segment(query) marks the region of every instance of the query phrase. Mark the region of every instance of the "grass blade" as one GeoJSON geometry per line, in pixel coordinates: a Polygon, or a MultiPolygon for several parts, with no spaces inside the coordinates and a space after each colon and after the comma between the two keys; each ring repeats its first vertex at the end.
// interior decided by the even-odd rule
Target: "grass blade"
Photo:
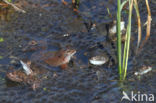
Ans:
{"type": "Polygon", "coordinates": [[[125,46],[126,46],[126,54],[125,61],[122,62],[125,62],[125,64],[123,68],[124,72],[123,73],[123,80],[125,80],[127,73],[127,68],[129,53],[130,44],[131,32],[131,21],[133,6],[133,0],[129,0],[129,4],[130,4],[129,9],[129,13],[128,22],[127,31],[126,35],[127,33],[127,38],[126,42],[127,42],[125,46]]]}
{"type": "Polygon", "coordinates": [[[129,0],[126,0],[122,2],[120,10],[121,12],[124,6],[128,1],[129,0]]]}
{"type": "Polygon", "coordinates": [[[121,1],[119,0],[117,0],[117,46],[118,60],[118,65],[119,77],[121,81],[122,77],[122,73],[121,60],[121,30],[120,26],[121,20],[121,8],[120,10],[121,6],[120,8],[121,4],[121,1]]]}

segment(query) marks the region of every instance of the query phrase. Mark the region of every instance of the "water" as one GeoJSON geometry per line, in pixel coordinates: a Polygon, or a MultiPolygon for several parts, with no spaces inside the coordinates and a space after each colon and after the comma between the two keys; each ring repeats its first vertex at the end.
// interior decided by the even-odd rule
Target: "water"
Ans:
{"type": "MultiPolygon", "coordinates": [[[[117,73],[116,63],[112,63],[109,67],[108,64],[101,66],[93,66],[88,63],[88,59],[92,52],[99,51],[105,51],[114,58],[116,58],[115,53],[115,48],[111,43],[107,41],[106,37],[106,33],[105,24],[110,22],[115,17],[116,13],[116,0],[95,0],[91,1],[87,0],[80,0],[81,2],[79,10],[80,10],[80,14],[73,12],[70,6],[64,6],[60,1],[54,0],[25,0],[27,1],[22,0],[21,6],[27,13],[25,14],[16,12],[11,8],[7,14],[2,13],[0,25],[0,37],[4,37],[4,42],[0,42],[0,56],[3,56],[0,60],[0,103],[109,103],[107,102],[116,103],[121,103],[122,92],[123,90],[129,93],[132,91],[139,91],[143,93],[156,93],[156,84],[155,69],[156,65],[155,62],[156,58],[155,51],[156,51],[155,44],[155,32],[156,34],[155,26],[156,28],[155,12],[156,8],[152,1],[150,2],[152,17],[151,35],[150,39],[144,47],[141,53],[133,59],[134,55],[132,50],[130,54],[130,64],[128,70],[128,78],[133,80],[122,83],[117,82],[118,71],[117,73]],[[5,79],[5,75],[8,70],[10,65],[13,65],[16,70],[21,66],[18,59],[25,58],[30,58],[33,52],[23,52],[22,50],[27,43],[32,40],[47,40],[48,50],[57,50],[69,46],[77,50],[76,59],[72,59],[72,63],[69,63],[69,68],[65,70],[61,70],[58,68],[48,67],[48,70],[53,73],[57,73],[57,76],[53,76],[53,75],[46,80],[41,83],[41,87],[34,91],[29,86],[12,82],[5,79]],[[133,75],[135,71],[139,70],[139,68],[142,64],[153,66],[153,71],[144,76],[139,79],[133,75]],[[87,28],[85,23],[89,24],[94,23],[101,28],[105,29],[97,29],[88,32],[88,28],[87,28]],[[107,8],[109,8],[113,18],[110,18],[107,13],[107,8]],[[64,36],[65,34],[69,34],[69,36],[64,36]],[[10,62],[14,60],[14,64],[10,62]]],[[[146,17],[144,16],[146,13],[145,4],[143,1],[139,3],[141,7],[140,10],[143,21],[146,21],[146,17]]],[[[132,23],[134,26],[132,34],[136,39],[138,34],[134,32],[136,29],[135,19],[132,23]]],[[[135,41],[134,44],[131,44],[133,49],[135,49],[135,41]]],[[[143,30],[143,35],[146,35],[145,28],[143,30]]],[[[43,69],[47,69],[45,66],[43,69]]],[[[70,0],[68,1],[70,4],[70,0]]]]}

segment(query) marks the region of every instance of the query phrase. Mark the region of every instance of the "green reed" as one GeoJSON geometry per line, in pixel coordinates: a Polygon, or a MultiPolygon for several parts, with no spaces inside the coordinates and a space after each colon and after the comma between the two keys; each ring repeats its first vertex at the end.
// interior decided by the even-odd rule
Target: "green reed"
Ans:
{"type": "Polygon", "coordinates": [[[147,19],[146,36],[142,43],[142,45],[140,45],[141,39],[141,22],[137,0],[126,0],[122,2],[122,5],[120,0],[118,0],[117,3],[118,8],[117,13],[117,45],[118,61],[118,68],[120,80],[125,80],[127,73],[128,60],[129,56],[130,47],[131,31],[131,25],[132,15],[133,5],[134,7],[136,12],[138,24],[138,40],[136,48],[136,55],[140,49],[141,50],[143,46],[146,42],[148,39],[150,35],[151,23],[152,18],[151,17],[151,13],[149,5],[148,0],[145,0],[146,4],[147,12],[148,13],[147,18],[147,19]],[[121,35],[121,31],[120,29],[121,15],[122,10],[123,6],[127,3],[129,3],[129,9],[128,18],[128,22],[126,34],[125,40],[124,47],[123,55],[120,55],[122,54],[121,35]],[[123,56],[123,59],[122,57],[123,56]]]}
{"type": "Polygon", "coordinates": [[[130,47],[131,30],[131,20],[132,14],[133,4],[133,0],[129,0],[128,3],[129,1],[129,7],[128,22],[126,34],[126,38],[125,36],[126,41],[125,41],[123,54],[122,56],[122,52],[121,49],[122,51],[121,38],[121,31],[120,27],[121,19],[121,13],[123,6],[127,1],[128,0],[124,1],[121,5],[121,1],[120,0],[116,1],[118,2],[117,4],[118,8],[117,13],[117,45],[118,61],[118,66],[119,76],[120,80],[125,80],[127,73],[128,60],[130,47]],[[123,55],[123,59],[122,57],[123,55]]]}
{"type": "Polygon", "coordinates": [[[118,57],[117,55],[118,59],[118,65],[119,77],[121,81],[122,77],[122,73],[121,60],[121,37],[120,33],[121,35],[121,30],[120,26],[121,22],[121,10],[120,12],[121,8],[121,1],[119,0],[117,2],[117,53],[118,57]]]}
{"type": "Polygon", "coordinates": [[[124,46],[123,62],[123,80],[125,80],[127,73],[128,58],[129,56],[130,45],[131,31],[131,21],[133,6],[133,0],[129,0],[129,12],[128,16],[129,14],[128,19],[128,24],[126,34],[126,40],[124,46]]]}
{"type": "Polygon", "coordinates": [[[74,8],[78,9],[79,7],[80,0],[75,0],[74,7],[74,8]]]}

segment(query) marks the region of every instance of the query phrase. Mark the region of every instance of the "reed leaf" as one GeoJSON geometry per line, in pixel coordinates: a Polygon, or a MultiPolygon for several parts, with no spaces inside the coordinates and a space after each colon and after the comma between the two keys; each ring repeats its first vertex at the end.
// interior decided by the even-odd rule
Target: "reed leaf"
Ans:
{"type": "Polygon", "coordinates": [[[118,65],[119,77],[121,81],[122,77],[122,73],[121,60],[121,30],[120,26],[121,20],[121,1],[119,0],[117,0],[117,49],[118,61],[118,65]]]}
{"type": "Polygon", "coordinates": [[[148,2],[148,0],[144,0],[146,1],[147,10],[148,14],[147,21],[146,34],[146,36],[142,43],[140,47],[140,49],[142,49],[144,45],[147,41],[150,36],[151,22],[152,18],[151,17],[151,13],[150,8],[148,2]]]}
{"type": "Polygon", "coordinates": [[[129,0],[126,0],[122,2],[120,10],[121,12],[124,6],[128,1],[129,0]]]}
{"type": "Polygon", "coordinates": [[[124,48],[126,48],[125,61],[123,61],[123,64],[125,62],[125,64],[123,68],[124,72],[123,73],[123,80],[125,80],[127,73],[127,67],[128,63],[129,51],[130,45],[131,31],[131,21],[133,6],[133,0],[129,0],[129,15],[128,20],[127,33],[126,32],[127,37],[125,43],[126,44],[124,48]]]}
{"type": "Polygon", "coordinates": [[[136,53],[137,53],[140,45],[141,39],[141,23],[139,10],[137,0],[134,0],[134,7],[137,15],[138,29],[138,37],[137,46],[136,53]]]}

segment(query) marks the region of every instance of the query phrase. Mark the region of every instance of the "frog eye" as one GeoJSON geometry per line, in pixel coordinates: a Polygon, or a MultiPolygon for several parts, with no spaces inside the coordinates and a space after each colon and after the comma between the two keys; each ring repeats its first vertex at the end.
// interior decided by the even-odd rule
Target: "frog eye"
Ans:
{"type": "Polygon", "coordinates": [[[60,59],[62,55],[60,54],[58,56],[60,59]]]}

